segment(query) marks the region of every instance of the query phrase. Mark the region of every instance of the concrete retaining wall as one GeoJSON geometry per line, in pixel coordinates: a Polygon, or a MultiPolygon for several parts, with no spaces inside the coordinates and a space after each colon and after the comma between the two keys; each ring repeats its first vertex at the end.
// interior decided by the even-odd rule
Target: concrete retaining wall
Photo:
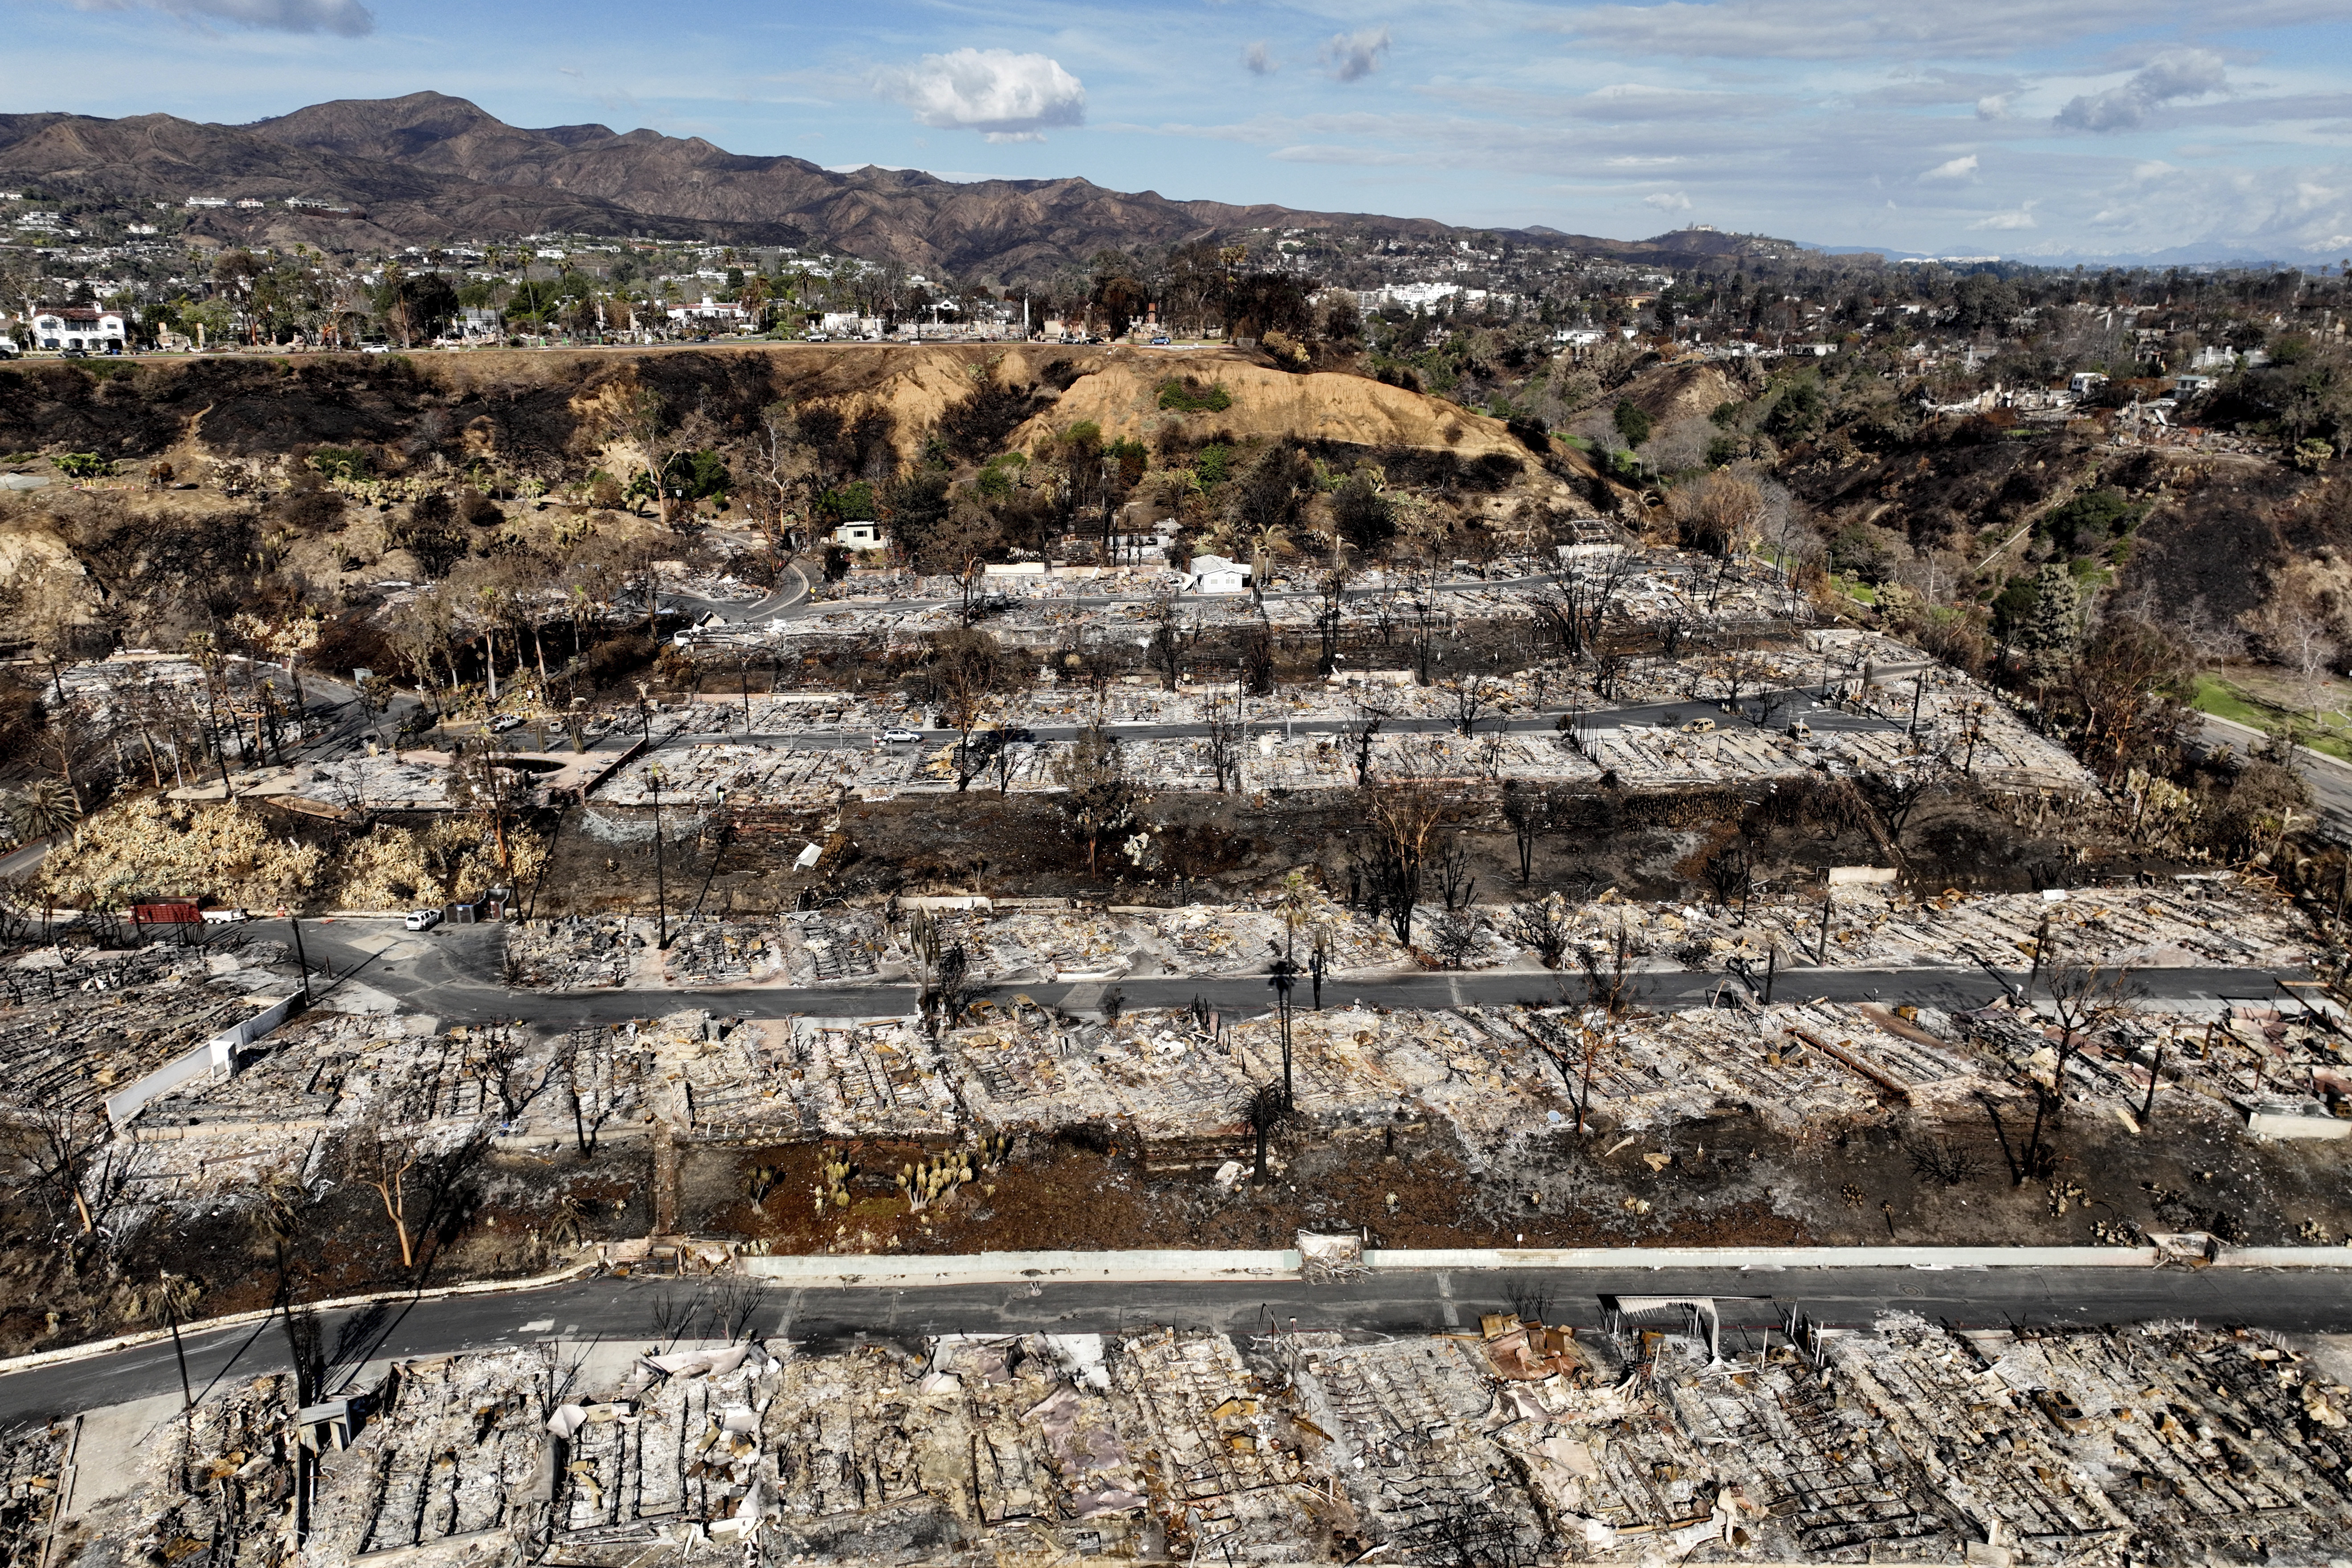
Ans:
{"type": "Polygon", "coordinates": [[[110,1121],[118,1127],[136,1114],[146,1103],[174,1088],[215,1068],[228,1067],[236,1049],[268,1034],[292,1016],[301,1004],[299,995],[285,997],[241,1024],[231,1027],[109,1097],[103,1104],[110,1121]]]}

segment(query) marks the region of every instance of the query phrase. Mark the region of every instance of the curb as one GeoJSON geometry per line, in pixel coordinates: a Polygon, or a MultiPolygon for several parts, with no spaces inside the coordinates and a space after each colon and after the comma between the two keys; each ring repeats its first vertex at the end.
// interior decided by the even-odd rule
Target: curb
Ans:
{"type": "MultiPolygon", "coordinates": [[[[1803,1248],[1680,1247],[1367,1250],[1364,1268],[1390,1271],[1532,1268],[1646,1270],[1705,1268],[1769,1271],[1865,1268],[1969,1271],[2000,1268],[2154,1268],[2181,1255],[2155,1246],[2137,1247],[1828,1247],[1803,1248]]],[[[2352,1247],[2222,1248],[2210,1267],[2352,1268],[2352,1247]]]]}
{"type": "MultiPolygon", "coordinates": [[[[1394,1273],[1527,1269],[1639,1272],[1700,1269],[1772,1272],[1811,1269],[1881,1268],[1928,1271],[1979,1271],[1996,1268],[2103,1268],[2151,1270],[2180,1255],[2150,1246],[2120,1247],[1865,1247],[1756,1248],[1719,1247],[1370,1249],[1361,1254],[1362,1271],[1394,1273]]],[[[1297,1277],[1303,1267],[1298,1250],[1252,1251],[1010,1252],[954,1256],[739,1256],[736,1267],[750,1277],[803,1288],[916,1288],[970,1284],[1135,1283],[1265,1279],[1297,1277]]],[[[2225,1248],[2210,1267],[2241,1268],[2352,1268],[2352,1247],[2225,1248]]]]}
{"type": "MultiPolygon", "coordinates": [[[[514,1280],[472,1282],[416,1291],[375,1292],[298,1304],[298,1310],[321,1312],[354,1309],[386,1301],[428,1301],[466,1296],[534,1290],[593,1274],[605,1261],[601,1255],[552,1273],[514,1280]]],[[[47,1368],[169,1342],[173,1331],[168,1328],[122,1335],[0,1360],[0,1376],[47,1368]]],[[[281,1314],[273,1307],[183,1324],[178,1331],[184,1340],[262,1324],[281,1314]]]]}
{"type": "Polygon", "coordinates": [[[950,1285],[1202,1281],[1296,1279],[1302,1268],[1301,1256],[1296,1248],[1244,1251],[1004,1252],[972,1255],[739,1256],[735,1266],[749,1277],[799,1287],[919,1287],[950,1285]]]}

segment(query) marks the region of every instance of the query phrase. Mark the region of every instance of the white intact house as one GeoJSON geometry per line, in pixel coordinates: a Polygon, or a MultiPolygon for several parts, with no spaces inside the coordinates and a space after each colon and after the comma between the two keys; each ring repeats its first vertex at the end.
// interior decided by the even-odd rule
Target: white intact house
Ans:
{"type": "Polygon", "coordinates": [[[125,312],[88,306],[45,306],[37,307],[31,319],[33,346],[50,351],[71,350],[113,353],[123,353],[128,344],[128,323],[125,312]]]}
{"type": "Polygon", "coordinates": [[[1248,564],[1213,554],[1194,555],[1190,563],[1183,592],[1199,595],[1234,595],[1246,592],[1250,586],[1251,569],[1248,564]]]}
{"type": "Polygon", "coordinates": [[[741,305],[728,301],[718,301],[706,295],[698,304],[674,305],[667,309],[667,315],[673,324],[687,329],[736,328],[746,324],[750,314],[741,305]]]}
{"type": "Polygon", "coordinates": [[[855,521],[839,523],[831,535],[829,542],[835,546],[853,551],[873,551],[887,548],[887,542],[879,522],[871,521],[855,521]]]}

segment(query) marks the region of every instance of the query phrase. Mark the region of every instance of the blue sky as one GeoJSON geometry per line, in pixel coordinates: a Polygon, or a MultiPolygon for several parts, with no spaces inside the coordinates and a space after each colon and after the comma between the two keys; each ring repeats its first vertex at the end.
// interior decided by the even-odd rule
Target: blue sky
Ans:
{"type": "Polygon", "coordinates": [[[2225,7],[2180,0],[1659,0],[1655,3],[1276,4],[1265,0],[1172,0],[1148,7],[1036,1],[750,5],[684,0],[652,8],[592,0],[0,0],[15,45],[3,108],[246,121],[322,100],[439,89],[525,126],[584,121],[704,137],[731,151],[924,168],[952,177],[1081,175],[1112,188],[1638,237],[1696,221],[1805,240],[1931,253],[2080,258],[2210,246],[2306,259],[2352,256],[2352,0],[2243,0],[2225,7]],[[86,71],[27,68],[56,57],[105,62],[86,71]]]}

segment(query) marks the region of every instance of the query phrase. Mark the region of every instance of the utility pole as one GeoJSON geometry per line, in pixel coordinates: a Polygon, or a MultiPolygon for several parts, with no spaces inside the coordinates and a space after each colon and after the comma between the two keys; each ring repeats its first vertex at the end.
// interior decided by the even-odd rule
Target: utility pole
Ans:
{"type": "Polygon", "coordinates": [[[1833,899],[1825,894],[1821,933],[1817,953],[1817,963],[1825,964],[1827,943],[1830,938],[1833,899]]]}
{"type": "Polygon", "coordinates": [[[301,976],[303,1003],[306,1009],[310,1005],[311,1000],[307,960],[299,930],[299,916],[293,916],[289,919],[301,976]]]}
{"type": "Polygon", "coordinates": [[[667,950],[666,885],[660,809],[660,792],[661,770],[657,765],[647,772],[651,786],[654,818],[654,837],[656,868],[657,906],[657,952],[667,950]]]}

